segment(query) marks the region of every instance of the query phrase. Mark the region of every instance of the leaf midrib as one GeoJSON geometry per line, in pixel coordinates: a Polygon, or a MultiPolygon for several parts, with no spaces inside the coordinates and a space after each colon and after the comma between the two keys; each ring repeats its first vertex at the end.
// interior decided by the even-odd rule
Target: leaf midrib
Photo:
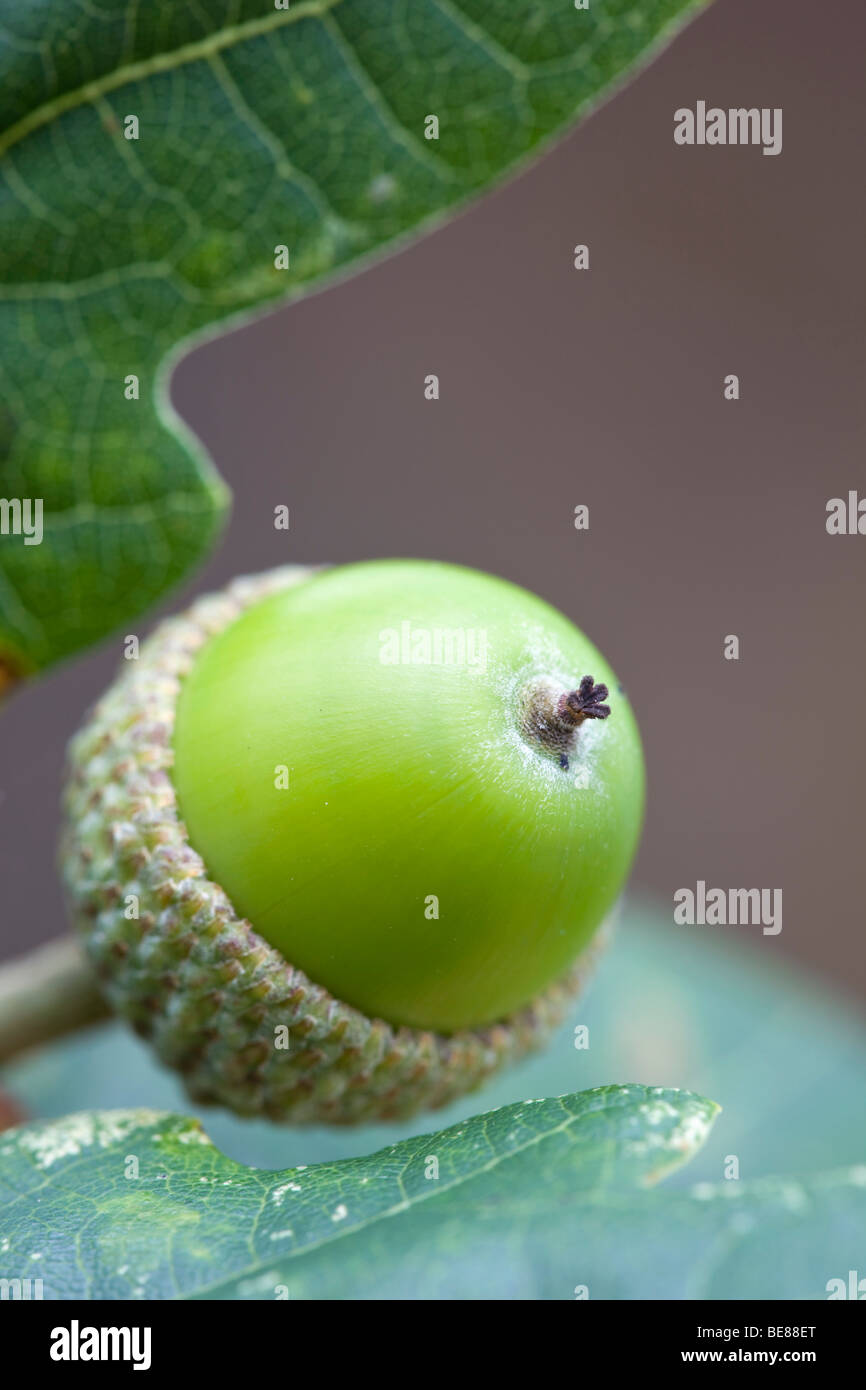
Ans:
{"type": "Polygon", "coordinates": [[[58,116],[85,104],[92,104],[110,92],[153,75],[174,70],[190,63],[207,59],[225,49],[307,18],[322,16],[339,4],[341,0],[301,0],[287,10],[275,10],[263,16],[215,31],[207,37],[120,67],[111,72],[40,105],[0,134],[0,158],[32,132],[48,124],[58,116]]]}
{"type": "MultiPolygon", "coordinates": [[[[254,1263],[234,1272],[229,1276],[191,1290],[183,1298],[197,1298],[218,1288],[231,1286],[271,1264],[284,1260],[294,1260],[305,1257],[319,1248],[357,1234],[380,1221],[389,1219],[428,1201],[437,1199],[486,1173],[566,1131],[591,1115],[595,1116],[614,1107],[604,1106],[596,1110],[582,1110],[579,1114],[570,1113],[559,1123],[532,1136],[505,1152],[495,1153],[483,1164],[469,1172],[456,1173],[449,1183],[432,1185],[432,1191],[424,1191],[378,1211],[351,1226],[336,1228],[320,1238],[293,1249],[277,1252],[273,1261],[258,1257],[254,1263]]],[[[677,1167],[687,1161],[691,1153],[678,1156],[677,1167]]],[[[595,1188],[585,1189],[583,1196],[596,1191],[600,1183],[595,1188]]],[[[265,1204],[273,1188],[264,1195],[265,1204]]],[[[554,1098],[561,1103],[563,1096],[554,1098]]]]}

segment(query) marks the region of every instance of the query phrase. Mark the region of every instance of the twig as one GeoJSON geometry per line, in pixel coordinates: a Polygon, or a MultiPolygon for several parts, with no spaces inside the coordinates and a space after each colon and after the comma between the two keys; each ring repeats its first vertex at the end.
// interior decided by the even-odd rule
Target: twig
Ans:
{"type": "Polygon", "coordinates": [[[0,1063],[38,1044],[74,1031],[108,1016],[111,1012],[98,991],[94,976],[74,938],[66,937],[41,947],[0,967],[0,1063]]]}

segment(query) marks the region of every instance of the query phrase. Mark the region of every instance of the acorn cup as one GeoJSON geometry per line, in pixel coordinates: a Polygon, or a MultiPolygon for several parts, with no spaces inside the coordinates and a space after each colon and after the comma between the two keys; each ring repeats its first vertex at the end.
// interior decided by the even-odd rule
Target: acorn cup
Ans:
{"type": "Polygon", "coordinates": [[[289,567],[241,580],[161,624],[105,695],[71,745],[60,862],[73,916],[106,999],[183,1079],[191,1099],[284,1123],[344,1123],[401,1118],[448,1103],[543,1044],[565,1014],[593,962],[633,860],[642,820],[644,777],[639,733],[627,700],[605,660],[574,625],[542,600],[504,581],[456,566],[423,561],[376,561],[328,569],[289,567]]]}

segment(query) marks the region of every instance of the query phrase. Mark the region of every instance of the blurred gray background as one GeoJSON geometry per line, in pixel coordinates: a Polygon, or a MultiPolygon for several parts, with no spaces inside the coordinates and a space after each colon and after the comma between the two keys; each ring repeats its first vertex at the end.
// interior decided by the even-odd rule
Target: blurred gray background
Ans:
{"type": "MultiPolygon", "coordinates": [[[[653,66],[527,173],[424,241],[358,277],[197,350],[176,371],[174,399],[235,491],[234,515],[220,552],[169,607],[238,573],[281,564],[408,554],[452,560],[505,575],[565,609],[606,652],[628,688],[644,732],[650,787],[646,830],[634,881],[672,913],[672,893],[703,878],[710,886],[783,888],[785,929],[775,938],[744,926],[725,929],[766,957],[791,957],[850,992],[865,992],[863,807],[866,776],[864,600],[866,537],[827,536],[826,499],[865,489],[862,393],[863,306],[862,75],[866,12],[857,2],[820,8],[811,0],[719,0],[653,66]],[[784,108],[784,151],[771,159],[756,148],[676,148],[673,111],[702,99],[709,104],[784,108]],[[291,507],[291,532],[273,530],[274,505],[291,507]],[[572,269],[574,244],[589,244],[590,271],[572,269]],[[723,376],[739,374],[741,400],[723,400],[723,376]],[[441,400],[424,401],[424,376],[440,375],[441,400]],[[573,530],[576,504],[590,506],[590,531],[573,530]],[[723,659],[725,635],[740,636],[741,660],[723,659]]],[[[0,719],[0,952],[8,956],[66,929],[53,858],[65,742],[111,676],[121,654],[119,640],[17,695],[0,719]]]]}

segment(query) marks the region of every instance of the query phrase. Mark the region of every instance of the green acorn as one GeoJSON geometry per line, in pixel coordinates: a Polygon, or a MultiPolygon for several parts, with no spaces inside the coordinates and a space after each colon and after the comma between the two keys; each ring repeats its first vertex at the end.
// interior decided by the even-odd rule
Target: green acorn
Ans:
{"type": "Polygon", "coordinates": [[[324,570],[287,568],[239,581],[162,624],[108,692],[71,746],[61,863],[73,914],[108,1002],[182,1075],[192,1099],[279,1121],[344,1123],[401,1117],[446,1104],[545,1042],[585,977],[632,861],[640,830],[644,781],[640,738],[628,703],[607,663],[576,627],[542,600],[504,581],[454,566],[422,561],[379,561],[324,570]]]}

